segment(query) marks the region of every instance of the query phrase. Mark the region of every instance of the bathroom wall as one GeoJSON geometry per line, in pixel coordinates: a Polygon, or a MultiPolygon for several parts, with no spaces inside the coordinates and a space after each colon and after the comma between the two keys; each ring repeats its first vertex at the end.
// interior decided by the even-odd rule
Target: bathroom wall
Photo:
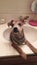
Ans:
{"type": "Polygon", "coordinates": [[[24,15],[29,15],[31,17],[29,18],[37,19],[37,14],[35,17],[35,14],[33,14],[30,8],[32,6],[30,6],[32,2],[33,1],[35,0],[0,0],[0,20],[2,18],[6,19],[7,22],[14,18],[16,19],[17,18],[21,15],[26,16],[24,15]]]}

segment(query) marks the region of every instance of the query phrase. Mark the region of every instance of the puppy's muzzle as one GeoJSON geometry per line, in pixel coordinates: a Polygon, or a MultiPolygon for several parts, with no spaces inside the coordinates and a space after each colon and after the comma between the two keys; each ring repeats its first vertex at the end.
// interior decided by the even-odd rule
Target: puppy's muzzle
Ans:
{"type": "Polygon", "coordinates": [[[19,32],[17,27],[16,26],[13,30],[14,34],[15,33],[19,32]]]}

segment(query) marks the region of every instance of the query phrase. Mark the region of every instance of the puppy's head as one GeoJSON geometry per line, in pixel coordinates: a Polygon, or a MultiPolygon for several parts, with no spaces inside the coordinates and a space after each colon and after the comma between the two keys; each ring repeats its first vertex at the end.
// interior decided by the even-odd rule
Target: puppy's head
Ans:
{"type": "Polygon", "coordinates": [[[21,33],[23,29],[23,27],[25,20],[26,20],[30,17],[28,16],[24,17],[20,16],[19,19],[20,20],[12,20],[8,23],[9,24],[7,25],[12,27],[12,31],[16,34],[17,33],[21,33]]]}

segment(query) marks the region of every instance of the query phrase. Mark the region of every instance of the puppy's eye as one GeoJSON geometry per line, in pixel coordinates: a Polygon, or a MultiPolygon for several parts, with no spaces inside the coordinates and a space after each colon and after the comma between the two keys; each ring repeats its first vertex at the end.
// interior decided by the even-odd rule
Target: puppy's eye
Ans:
{"type": "Polygon", "coordinates": [[[11,24],[12,28],[14,25],[15,24],[11,24]]]}
{"type": "Polygon", "coordinates": [[[17,25],[21,26],[23,24],[20,23],[17,25]]]}

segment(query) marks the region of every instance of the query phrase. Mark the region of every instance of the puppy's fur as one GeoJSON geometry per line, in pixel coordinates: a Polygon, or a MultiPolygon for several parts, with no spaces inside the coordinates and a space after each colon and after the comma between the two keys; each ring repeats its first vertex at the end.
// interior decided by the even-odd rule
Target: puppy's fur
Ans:
{"type": "Polygon", "coordinates": [[[25,39],[24,35],[23,26],[25,22],[25,20],[29,18],[29,16],[24,17],[20,16],[19,19],[20,20],[11,20],[11,22],[7,23],[9,24],[7,25],[12,27],[11,35],[10,33],[10,39],[12,43],[12,46],[19,52],[21,56],[25,59],[27,58],[26,55],[21,49],[18,45],[20,45],[24,43],[24,41],[26,45],[27,44],[34,53],[37,53],[37,49],[36,49],[31,45],[29,41],[25,39]]]}

